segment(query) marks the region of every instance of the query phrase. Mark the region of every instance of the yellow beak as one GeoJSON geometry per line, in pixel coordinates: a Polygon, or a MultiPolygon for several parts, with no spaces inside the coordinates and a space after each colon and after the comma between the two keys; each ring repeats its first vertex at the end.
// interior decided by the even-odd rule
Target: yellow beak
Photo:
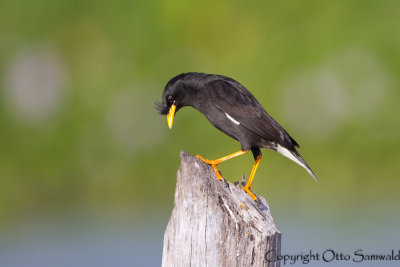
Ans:
{"type": "Polygon", "coordinates": [[[172,128],[172,126],[173,122],[176,109],[176,105],[173,104],[170,108],[170,109],[167,115],[167,122],[170,129],[172,128]]]}

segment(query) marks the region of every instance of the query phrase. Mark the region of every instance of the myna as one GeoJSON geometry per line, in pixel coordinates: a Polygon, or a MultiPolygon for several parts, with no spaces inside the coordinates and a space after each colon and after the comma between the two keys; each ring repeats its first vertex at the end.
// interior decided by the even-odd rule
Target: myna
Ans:
{"type": "Polygon", "coordinates": [[[175,114],[183,107],[190,106],[203,113],[206,117],[215,127],[229,136],[240,142],[241,146],[241,150],[227,156],[214,160],[209,160],[197,155],[200,159],[214,168],[216,175],[219,180],[222,178],[220,173],[217,168],[217,165],[227,160],[247,153],[251,150],[255,160],[250,176],[245,186],[242,187],[255,201],[257,198],[250,190],[253,179],[262,156],[260,148],[267,148],[275,151],[290,159],[306,169],[311,176],[317,181],[316,176],[298,152],[295,147],[299,147],[298,143],[270,116],[252,94],[242,85],[234,79],[220,75],[191,72],[181,74],[171,79],[166,85],[162,97],[162,101],[156,105],[161,115],[167,115],[167,121],[170,129],[173,123],[175,114]]]}

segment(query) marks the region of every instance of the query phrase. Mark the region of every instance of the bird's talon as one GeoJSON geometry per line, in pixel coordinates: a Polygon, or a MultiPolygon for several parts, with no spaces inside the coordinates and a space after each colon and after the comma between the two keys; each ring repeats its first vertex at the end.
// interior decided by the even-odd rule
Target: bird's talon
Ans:
{"type": "Polygon", "coordinates": [[[222,178],[220,171],[217,169],[217,165],[211,165],[213,168],[215,172],[216,176],[218,180],[221,180],[222,178]]]}
{"type": "Polygon", "coordinates": [[[250,195],[253,200],[257,202],[257,198],[250,190],[247,186],[242,186],[242,188],[246,193],[250,195]]]}
{"type": "Polygon", "coordinates": [[[211,165],[213,164],[212,161],[209,160],[204,158],[200,155],[196,155],[196,157],[203,161],[205,163],[211,165]]]}

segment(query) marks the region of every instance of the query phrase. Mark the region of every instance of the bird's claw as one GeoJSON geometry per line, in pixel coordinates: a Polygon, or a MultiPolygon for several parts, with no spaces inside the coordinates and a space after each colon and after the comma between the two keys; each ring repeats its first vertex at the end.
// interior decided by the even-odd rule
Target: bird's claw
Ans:
{"type": "Polygon", "coordinates": [[[196,157],[203,161],[205,163],[210,165],[214,165],[213,162],[213,161],[203,158],[201,155],[196,155],[196,157]]]}
{"type": "Polygon", "coordinates": [[[251,192],[249,187],[247,186],[242,186],[242,188],[246,193],[250,195],[253,200],[257,202],[257,197],[251,192]]]}
{"type": "Polygon", "coordinates": [[[223,179],[222,178],[222,177],[218,169],[217,168],[217,164],[215,164],[215,162],[211,160],[205,159],[201,156],[200,155],[196,155],[196,157],[203,161],[205,163],[213,167],[214,170],[217,178],[219,180],[223,179]]]}
{"type": "Polygon", "coordinates": [[[215,165],[210,165],[212,166],[214,170],[218,180],[221,180],[222,178],[221,174],[217,168],[217,166],[215,165]]]}

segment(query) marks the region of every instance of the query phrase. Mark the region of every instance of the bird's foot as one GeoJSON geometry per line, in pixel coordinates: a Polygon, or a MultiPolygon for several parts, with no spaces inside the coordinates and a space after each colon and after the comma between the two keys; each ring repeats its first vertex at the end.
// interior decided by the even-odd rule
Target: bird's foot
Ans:
{"type": "Polygon", "coordinates": [[[215,173],[218,180],[221,180],[222,178],[221,174],[217,168],[217,166],[215,165],[211,165],[213,168],[215,173]]]}
{"type": "Polygon", "coordinates": [[[205,163],[211,165],[218,165],[214,162],[216,161],[206,159],[204,158],[200,155],[196,155],[196,157],[200,159],[205,163]]]}
{"type": "Polygon", "coordinates": [[[257,197],[251,192],[249,187],[246,185],[244,186],[242,186],[242,188],[245,192],[251,196],[254,201],[257,201],[257,197]]]}
{"type": "Polygon", "coordinates": [[[197,157],[203,161],[205,163],[212,166],[214,170],[218,180],[221,180],[222,178],[222,177],[218,169],[217,170],[217,166],[218,164],[216,162],[211,160],[205,159],[201,156],[200,155],[196,155],[196,157],[197,157]]]}

